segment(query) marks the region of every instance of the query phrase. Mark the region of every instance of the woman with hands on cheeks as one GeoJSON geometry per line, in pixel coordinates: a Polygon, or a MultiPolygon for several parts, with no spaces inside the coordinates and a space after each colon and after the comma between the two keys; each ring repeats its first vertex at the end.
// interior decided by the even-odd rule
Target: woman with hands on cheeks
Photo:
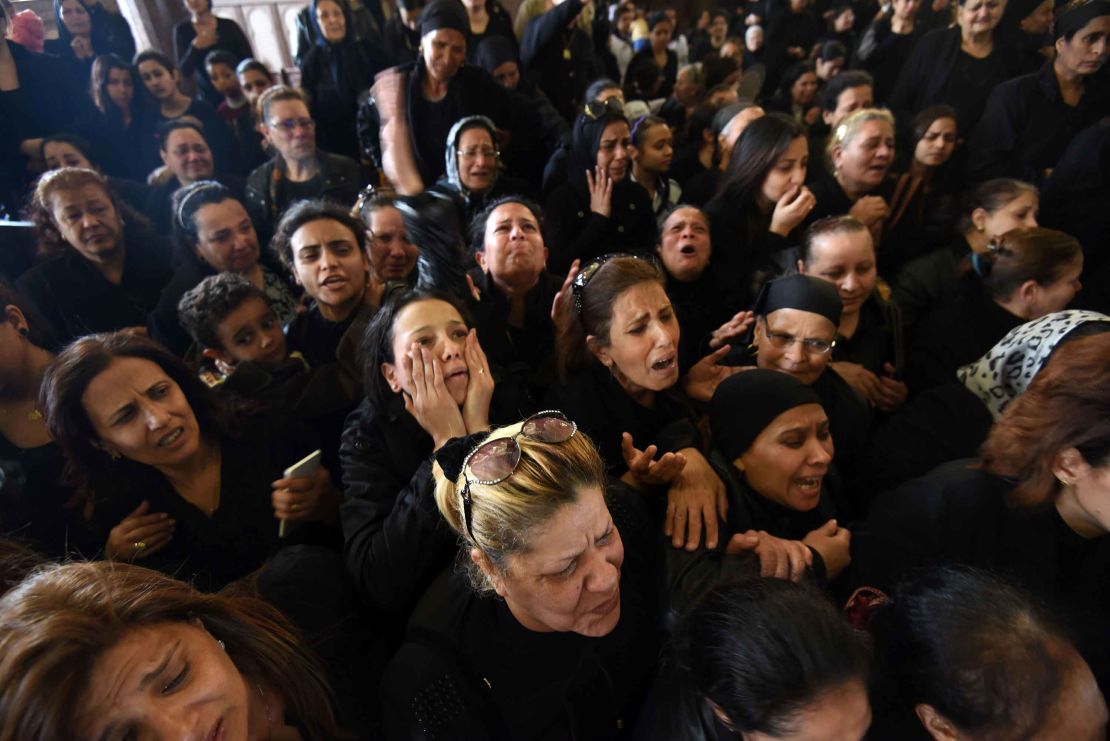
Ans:
{"type": "Polygon", "coordinates": [[[667,486],[664,528],[674,546],[694,550],[701,542],[703,529],[708,547],[717,546],[718,518],[726,515],[723,485],[706,460],[689,397],[708,399],[719,381],[735,370],[717,364],[730,348],[727,344],[692,367],[680,387],[679,342],[681,333],[674,309],[664,289],[664,276],[652,261],[628,255],[612,255],[587,263],[576,275],[569,292],[564,292],[557,310],[558,324],[557,355],[560,381],[551,388],[545,405],[566,410],[597,442],[612,474],[639,490],[667,486]]]}
{"type": "MultiPolygon", "coordinates": [[[[193,581],[202,589],[216,590],[258,568],[280,545],[276,519],[334,524],[340,495],[323,467],[312,478],[283,478],[280,473],[317,447],[276,417],[245,416],[231,404],[216,399],[180,360],[152,341],[128,332],[83,337],[64,350],[47,370],[43,383],[42,406],[50,431],[66,453],[71,474],[91,491],[95,520],[108,530],[104,555],[118,560],[142,560],[146,565],[193,581]]],[[[297,536],[329,535],[313,526],[297,536]]]]}
{"type": "Polygon", "coordinates": [[[822,218],[810,226],[804,237],[797,267],[800,272],[834,283],[842,301],[842,310],[830,367],[842,377],[868,404],[889,413],[905,402],[908,394],[907,386],[899,377],[904,358],[901,320],[896,307],[882,298],[876,289],[877,277],[875,250],[869,230],[852,216],[822,218]]]}
{"type": "Polygon", "coordinates": [[[511,378],[493,380],[495,375],[463,310],[451,295],[423,289],[400,289],[386,295],[363,340],[366,398],[347,419],[340,449],[346,499],[340,509],[348,568],[363,599],[384,613],[405,616],[435,575],[450,563],[456,540],[442,528],[432,495],[431,454],[453,438],[489,429],[492,403],[504,413],[493,413],[495,420],[511,419],[524,404],[518,395],[522,384],[511,378]]]}

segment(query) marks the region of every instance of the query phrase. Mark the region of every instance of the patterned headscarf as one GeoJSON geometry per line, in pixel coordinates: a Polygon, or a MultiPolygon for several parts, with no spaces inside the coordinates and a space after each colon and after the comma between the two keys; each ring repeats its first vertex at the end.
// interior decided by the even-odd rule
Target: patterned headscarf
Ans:
{"type": "Polygon", "coordinates": [[[995,420],[999,419],[1007,406],[1025,390],[1056,348],[1069,333],[1088,322],[1110,322],[1110,316],[1096,312],[1081,310],[1067,310],[1053,313],[1014,328],[985,355],[974,363],[964,366],[957,371],[957,376],[967,389],[979,396],[995,420]]]}

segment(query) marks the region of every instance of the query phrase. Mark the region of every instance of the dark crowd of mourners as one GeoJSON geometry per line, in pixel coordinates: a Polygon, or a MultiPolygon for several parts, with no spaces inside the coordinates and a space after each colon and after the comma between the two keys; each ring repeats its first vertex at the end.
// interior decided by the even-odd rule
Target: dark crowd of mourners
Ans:
{"type": "Polygon", "coordinates": [[[1091,741],[1107,738],[1110,640],[1110,0],[721,0],[720,4],[526,0],[512,14],[497,0],[317,0],[287,16],[296,67],[275,71],[254,57],[248,34],[209,0],[184,0],[169,51],[137,48],[128,22],[112,0],[53,0],[53,19],[0,2],[0,741],[528,740],[1091,741]]]}

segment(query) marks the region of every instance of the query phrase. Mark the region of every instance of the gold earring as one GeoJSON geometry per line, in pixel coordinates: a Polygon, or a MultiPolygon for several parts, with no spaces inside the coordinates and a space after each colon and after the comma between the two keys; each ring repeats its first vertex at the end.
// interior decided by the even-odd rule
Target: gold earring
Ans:
{"type": "Polygon", "coordinates": [[[1073,484],[1063,477],[1057,474],[1056,479],[1061,485],[1065,487],[1069,487],[1073,484]]]}

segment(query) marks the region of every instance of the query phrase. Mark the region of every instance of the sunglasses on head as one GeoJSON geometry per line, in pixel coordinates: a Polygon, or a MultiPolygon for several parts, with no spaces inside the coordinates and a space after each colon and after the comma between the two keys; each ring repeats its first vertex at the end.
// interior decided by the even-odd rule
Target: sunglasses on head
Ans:
{"type": "Polygon", "coordinates": [[[623,116],[625,115],[624,107],[619,98],[612,96],[602,101],[592,100],[586,103],[583,110],[584,115],[593,120],[597,120],[603,117],[607,113],[611,113],[623,116]]]}
{"type": "Polygon", "coordinates": [[[521,436],[544,443],[561,443],[570,440],[577,433],[577,425],[558,410],[546,410],[528,417],[523,423],[520,430],[512,436],[489,440],[479,445],[467,455],[463,462],[462,468],[465,484],[461,493],[465,527],[470,539],[474,540],[472,529],[472,500],[470,488],[473,484],[493,485],[503,482],[513,474],[520,463],[522,452],[517,439],[521,436]]]}
{"type": "Polygon", "coordinates": [[[617,258],[627,258],[639,260],[644,260],[653,264],[657,264],[653,258],[631,253],[610,253],[594,259],[580,269],[572,282],[572,290],[576,310],[580,315],[582,308],[582,296],[586,287],[601,268],[610,261],[617,258]]]}

